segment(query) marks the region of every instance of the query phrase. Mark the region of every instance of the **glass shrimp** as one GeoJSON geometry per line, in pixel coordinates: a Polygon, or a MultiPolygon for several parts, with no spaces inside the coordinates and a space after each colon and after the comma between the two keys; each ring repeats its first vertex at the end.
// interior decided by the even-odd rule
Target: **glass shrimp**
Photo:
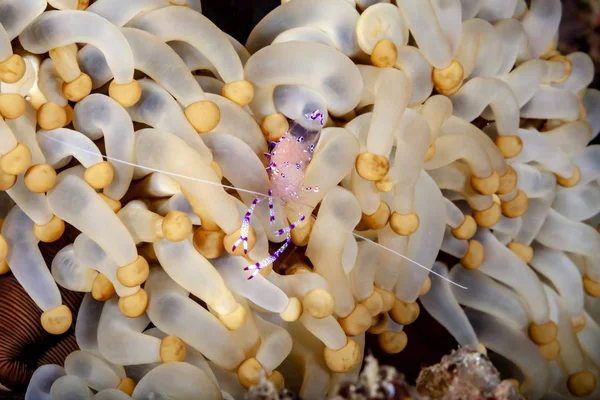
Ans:
{"type": "MultiPolygon", "coordinates": [[[[271,153],[264,153],[269,161],[266,171],[269,175],[271,184],[268,193],[268,201],[270,220],[271,225],[275,222],[274,207],[274,199],[278,199],[284,204],[289,201],[298,199],[302,191],[319,191],[318,187],[307,187],[303,186],[306,169],[311,160],[324,123],[324,113],[319,109],[305,115],[306,121],[292,121],[287,132],[276,142],[271,143],[272,147],[271,153]]],[[[286,235],[286,239],[280,248],[271,255],[251,265],[246,266],[244,270],[252,272],[248,279],[252,279],[264,268],[279,258],[291,242],[291,231],[299,224],[305,220],[306,216],[301,214],[298,220],[286,227],[275,231],[276,236],[286,235]]],[[[262,199],[256,198],[247,211],[242,222],[240,237],[233,245],[232,252],[239,246],[243,244],[244,254],[248,252],[248,236],[251,219],[255,208],[262,199]]]]}

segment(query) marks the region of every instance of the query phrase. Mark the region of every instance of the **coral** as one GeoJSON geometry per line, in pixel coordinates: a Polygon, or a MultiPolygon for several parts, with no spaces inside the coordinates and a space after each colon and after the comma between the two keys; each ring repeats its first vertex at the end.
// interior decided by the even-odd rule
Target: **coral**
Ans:
{"type": "Polygon", "coordinates": [[[342,383],[336,390],[332,400],[350,399],[355,400],[373,400],[377,399],[394,400],[408,399],[419,400],[435,399],[454,400],[463,399],[496,400],[520,400],[525,398],[517,393],[512,383],[508,381],[501,381],[498,372],[487,357],[475,349],[464,346],[443,357],[440,363],[423,369],[417,380],[416,387],[410,386],[405,380],[404,376],[391,366],[379,366],[377,360],[372,356],[366,356],[364,368],[357,380],[342,383]]]}
{"type": "Polygon", "coordinates": [[[380,366],[375,358],[371,354],[365,358],[365,366],[363,370],[356,381],[345,382],[337,388],[332,398],[334,400],[350,399],[353,400],[374,400],[378,399],[385,400],[427,400],[418,394],[415,388],[410,386],[405,380],[403,375],[399,373],[395,368],[388,366],[380,366]]]}
{"type": "Polygon", "coordinates": [[[260,381],[258,385],[251,387],[248,391],[244,396],[244,400],[301,400],[298,396],[287,389],[276,389],[273,383],[263,377],[260,381]]]}
{"type": "Polygon", "coordinates": [[[498,372],[489,359],[475,349],[466,346],[454,351],[449,355],[443,357],[440,363],[422,370],[417,380],[416,388],[421,395],[436,399],[472,399],[517,400],[524,398],[516,392],[513,384],[507,381],[501,381],[498,372]]]}

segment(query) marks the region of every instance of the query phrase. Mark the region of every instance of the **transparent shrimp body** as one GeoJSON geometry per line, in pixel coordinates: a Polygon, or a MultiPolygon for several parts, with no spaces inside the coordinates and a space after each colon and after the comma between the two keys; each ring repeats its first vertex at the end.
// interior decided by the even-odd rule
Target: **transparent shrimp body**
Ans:
{"type": "Polygon", "coordinates": [[[311,160],[316,145],[320,135],[321,126],[316,129],[311,129],[295,121],[291,123],[288,131],[275,145],[269,156],[270,163],[267,169],[270,174],[272,196],[285,202],[297,199],[303,190],[314,190],[314,188],[305,188],[303,185],[306,168],[311,160]]]}
{"type": "MultiPolygon", "coordinates": [[[[291,200],[297,199],[303,190],[311,190],[318,191],[318,187],[304,187],[303,185],[306,168],[310,162],[324,122],[324,113],[320,110],[316,110],[306,115],[304,121],[292,121],[286,134],[278,141],[274,143],[272,151],[266,155],[270,162],[266,169],[270,176],[271,184],[268,194],[270,217],[270,223],[274,222],[273,198],[278,199],[284,203],[291,200]]],[[[252,272],[248,279],[252,279],[262,269],[274,262],[285,250],[291,242],[291,231],[306,218],[301,214],[298,220],[286,227],[275,232],[279,236],[286,235],[286,240],[278,250],[267,258],[246,267],[245,270],[252,272]]],[[[243,245],[244,253],[247,253],[248,243],[248,235],[251,217],[256,206],[261,200],[257,198],[253,201],[242,222],[240,237],[233,246],[233,252],[238,246],[243,245]]]]}

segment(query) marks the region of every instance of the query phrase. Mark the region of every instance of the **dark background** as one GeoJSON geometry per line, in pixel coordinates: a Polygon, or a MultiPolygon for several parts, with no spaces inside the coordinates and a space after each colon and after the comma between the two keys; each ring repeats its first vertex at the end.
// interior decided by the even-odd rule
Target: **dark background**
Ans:
{"type": "Polygon", "coordinates": [[[202,13],[220,28],[227,33],[234,37],[244,45],[248,36],[252,29],[265,15],[276,7],[282,3],[278,0],[202,0],[202,13]]]}

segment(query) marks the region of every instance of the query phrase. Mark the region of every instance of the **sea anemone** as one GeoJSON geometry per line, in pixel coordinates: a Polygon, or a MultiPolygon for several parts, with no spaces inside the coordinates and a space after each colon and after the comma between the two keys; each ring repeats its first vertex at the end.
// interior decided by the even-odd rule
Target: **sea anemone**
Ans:
{"type": "MultiPolygon", "coordinates": [[[[41,311],[39,318],[46,335],[62,335],[73,326],[78,347],[59,365],[43,365],[33,374],[25,398],[134,399],[168,398],[239,399],[259,382],[276,392],[287,389],[306,399],[324,399],[347,381],[357,381],[363,362],[366,335],[376,335],[381,350],[395,355],[411,344],[403,327],[416,321],[423,307],[479,362],[489,350],[507,366],[502,377],[515,379],[522,394],[530,399],[597,396],[600,365],[599,146],[589,144],[600,131],[600,92],[587,88],[595,75],[591,58],[584,53],[562,54],[556,48],[561,9],[560,0],[450,1],[285,0],[252,30],[245,47],[203,16],[199,1],[45,0],[1,0],[0,11],[0,185],[4,218],[0,238],[0,271],[10,272],[41,311]],[[76,315],[59,288],[86,293],[76,315]],[[45,244],[58,244],[51,254],[45,244]]],[[[14,302],[12,314],[27,313],[28,335],[35,306],[14,302]]],[[[494,375],[494,387],[480,389],[513,392],[494,375]]],[[[0,382],[10,382],[1,368],[0,382]]]]}

